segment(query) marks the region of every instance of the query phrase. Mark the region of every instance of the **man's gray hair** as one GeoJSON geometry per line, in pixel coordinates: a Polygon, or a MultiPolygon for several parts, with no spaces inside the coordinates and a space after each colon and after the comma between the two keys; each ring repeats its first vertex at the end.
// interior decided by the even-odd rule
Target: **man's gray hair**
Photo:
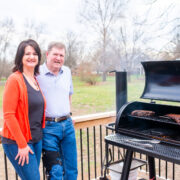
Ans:
{"type": "Polygon", "coordinates": [[[60,49],[64,49],[66,52],[66,48],[64,44],[60,42],[52,42],[50,43],[49,43],[47,51],[48,51],[48,52],[52,50],[52,48],[55,48],[53,47],[60,49]]]}

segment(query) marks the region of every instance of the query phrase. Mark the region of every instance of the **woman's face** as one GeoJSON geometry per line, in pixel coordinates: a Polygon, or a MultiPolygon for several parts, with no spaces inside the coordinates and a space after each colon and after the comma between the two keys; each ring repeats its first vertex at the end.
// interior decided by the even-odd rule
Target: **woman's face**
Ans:
{"type": "Polygon", "coordinates": [[[26,68],[35,68],[38,63],[38,55],[35,50],[32,46],[27,46],[24,51],[24,54],[22,59],[23,69],[26,68]]]}

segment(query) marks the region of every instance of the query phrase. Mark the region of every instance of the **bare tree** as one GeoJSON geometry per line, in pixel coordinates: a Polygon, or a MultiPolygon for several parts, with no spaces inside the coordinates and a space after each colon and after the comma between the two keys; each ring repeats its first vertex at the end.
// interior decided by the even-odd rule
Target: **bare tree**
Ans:
{"type": "Polygon", "coordinates": [[[119,18],[123,17],[123,15],[122,11],[128,1],[129,0],[84,0],[83,3],[83,9],[81,14],[82,22],[89,25],[98,35],[100,37],[99,40],[102,54],[101,63],[102,67],[101,71],[103,72],[103,81],[105,81],[107,72],[108,71],[106,62],[105,58],[108,44],[109,43],[110,33],[119,18]]]}
{"type": "Polygon", "coordinates": [[[180,59],[180,33],[177,33],[173,39],[172,42],[174,44],[174,48],[172,49],[172,53],[173,59],[180,59]]]}
{"type": "Polygon", "coordinates": [[[44,48],[45,40],[43,36],[43,34],[46,30],[46,25],[42,23],[36,23],[34,20],[26,19],[24,23],[24,29],[22,37],[23,41],[25,39],[33,39],[37,41],[42,48],[44,48]]]}
{"type": "Polygon", "coordinates": [[[158,55],[160,59],[171,60],[180,59],[180,32],[179,34],[180,30],[180,18],[178,17],[175,18],[168,22],[169,27],[171,27],[169,32],[167,33],[170,35],[172,35],[172,37],[168,43],[163,47],[161,49],[159,53],[158,54],[158,55]]]}
{"type": "Polygon", "coordinates": [[[114,62],[116,65],[116,69],[121,70],[125,70],[131,72],[135,71],[139,71],[141,67],[140,62],[142,61],[153,60],[155,56],[153,54],[153,48],[150,48],[150,44],[154,41],[154,44],[156,44],[158,38],[163,36],[165,34],[161,31],[167,26],[168,26],[168,22],[166,20],[168,13],[172,10],[172,6],[171,4],[163,10],[158,13],[160,14],[152,16],[153,11],[156,7],[155,4],[158,1],[154,0],[146,0],[146,10],[143,15],[132,14],[132,16],[130,16],[130,14],[126,12],[128,15],[125,20],[124,23],[119,24],[119,29],[117,28],[112,34],[111,48],[117,56],[119,58],[116,58],[114,62]]]}
{"type": "Polygon", "coordinates": [[[83,54],[83,50],[82,43],[78,40],[78,36],[74,33],[70,31],[68,32],[67,33],[65,38],[66,50],[66,56],[65,65],[69,66],[73,71],[76,68],[78,61],[81,61],[83,54]]]}
{"type": "Polygon", "coordinates": [[[145,7],[143,14],[134,10],[132,14],[132,8],[136,5],[134,1],[128,1],[128,5],[126,1],[119,1],[115,0],[111,1],[105,0],[84,0],[85,7],[81,15],[86,23],[90,25],[98,35],[99,35],[100,39],[98,39],[99,44],[98,53],[100,52],[100,54],[96,54],[98,58],[100,63],[97,63],[100,69],[103,73],[104,80],[106,74],[109,69],[115,69],[122,70],[126,70],[130,72],[136,70],[137,71],[141,66],[140,61],[150,60],[154,60],[156,58],[155,51],[157,55],[157,47],[153,46],[157,44],[162,45],[157,41],[169,36],[169,15],[172,11],[175,6],[171,1],[164,9],[159,10],[157,14],[154,14],[155,10],[159,5],[157,0],[141,0],[145,7]],[[131,3],[134,4],[134,6],[130,6],[131,3]],[[130,22],[130,25],[127,24],[130,22]],[[131,7],[130,9],[127,8],[131,7]]]}
{"type": "Polygon", "coordinates": [[[3,75],[4,77],[6,73],[7,74],[8,69],[5,68],[9,63],[7,59],[8,57],[9,50],[10,44],[12,40],[14,33],[15,28],[14,26],[14,22],[12,18],[6,18],[1,21],[0,22],[0,30],[1,28],[0,33],[0,77],[1,79],[3,75]]]}
{"type": "Polygon", "coordinates": [[[159,57],[159,59],[166,60],[173,60],[180,59],[180,35],[178,31],[177,34],[175,34],[171,41],[167,43],[165,47],[163,47],[161,51],[158,53],[159,57]]]}
{"type": "MultiPolygon", "coordinates": [[[[111,46],[113,52],[114,50],[114,54],[116,54],[116,58],[114,60],[115,67],[114,68],[119,71],[120,70],[130,71],[130,72],[140,65],[139,62],[143,60],[144,55],[145,43],[143,43],[145,36],[145,31],[142,24],[135,27],[131,27],[131,34],[129,28],[125,23],[124,25],[120,25],[122,26],[117,31],[113,33],[113,40],[111,46]]],[[[148,40],[144,41],[147,43],[148,40]]]]}

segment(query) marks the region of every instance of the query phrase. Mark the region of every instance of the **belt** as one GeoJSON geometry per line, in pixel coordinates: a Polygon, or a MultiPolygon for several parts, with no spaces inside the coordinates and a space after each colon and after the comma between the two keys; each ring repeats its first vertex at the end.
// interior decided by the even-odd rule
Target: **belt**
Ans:
{"type": "Polygon", "coordinates": [[[58,122],[63,121],[69,118],[71,116],[69,115],[65,116],[59,117],[56,118],[48,117],[45,118],[46,121],[58,122]]]}

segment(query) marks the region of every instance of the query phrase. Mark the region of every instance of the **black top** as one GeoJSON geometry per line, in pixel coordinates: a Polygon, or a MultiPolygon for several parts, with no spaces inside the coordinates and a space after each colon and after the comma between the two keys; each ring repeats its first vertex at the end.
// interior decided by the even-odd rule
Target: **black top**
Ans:
{"type": "Polygon", "coordinates": [[[30,85],[26,79],[25,77],[24,79],[27,87],[28,95],[28,106],[29,114],[28,112],[29,118],[30,127],[32,139],[30,142],[37,142],[42,139],[42,123],[44,108],[44,100],[40,90],[36,90],[30,85]]]}
{"type": "MultiPolygon", "coordinates": [[[[28,82],[24,76],[23,76],[25,81],[26,87],[27,85],[28,99],[28,108],[29,114],[28,112],[29,118],[30,130],[31,132],[32,140],[31,140],[27,143],[35,143],[41,140],[42,138],[42,124],[44,108],[44,100],[40,90],[35,90],[28,82]]],[[[3,136],[2,141],[2,143],[7,144],[15,144],[16,142],[10,139],[4,138],[3,136]]]]}

